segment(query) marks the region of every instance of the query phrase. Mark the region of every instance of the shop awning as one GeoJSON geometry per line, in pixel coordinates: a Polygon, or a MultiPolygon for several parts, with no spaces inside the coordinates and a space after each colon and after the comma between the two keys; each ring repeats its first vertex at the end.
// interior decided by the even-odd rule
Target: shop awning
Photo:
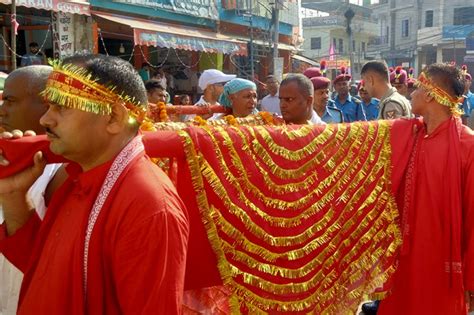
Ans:
{"type": "Polygon", "coordinates": [[[319,68],[320,64],[318,62],[307,57],[299,55],[292,55],[291,58],[307,63],[313,66],[318,66],[319,68]]]}
{"type": "MultiPolygon", "coordinates": [[[[90,15],[90,5],[88,1],[82,0],[71,1],[51,0],[16,0],[16,5],[31,8],[59,12],[77,14],[86,15],[90,15]]],[[[11,5],[11,0],[0,0],[0,4],[11,5]]]]}
{"type": "Polygon", "coordinates": [[[185,27],[180,27],[172,25],[146,20],[96,12],[93,12],[93,15],[110,21],[131,27],[134,32],[134,41],[135,45],[141,45],[179,49],[217,53],[247,55],[247,43],[224,35],[185,27]]]}
{"type": "MultiPolygon", "coordinates": [[[[300,49],[299,49],[294,46],[282,43],[279,43],[278,46],[279,50],[285,50],[295,52],[300,51],[300,49]]],[[[273,43],[269,43],[268,41],[265,41],[257,39],[253,39],[253,43],[257,45],[264,46],[269,46],[273,47],[273,43]]],[[[240,39],[239,40],[247,42],[247,43],[250,42],[250,38],[240,36],[236,38],[240,39]]]]}

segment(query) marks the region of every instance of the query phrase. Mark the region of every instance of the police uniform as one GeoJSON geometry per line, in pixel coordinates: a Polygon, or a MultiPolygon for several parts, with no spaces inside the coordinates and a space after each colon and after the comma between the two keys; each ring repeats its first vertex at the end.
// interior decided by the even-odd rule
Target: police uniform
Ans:
{"type": "Polygon", "coordinates": [[[348,95],[344,103],[341,103],[337,95],[334,101],[336,108],[342,111],[345,122],[362,121],[366,121],[367,120],[365,112],[362,106],[362,102],[358,99],[349,95],[348,95]]]}
{"type": "Polygon", "coordinates": [[[411,117],[411,106],[409,101],[405,97],[398,93],[396,88],[391,87],[387,92],[381,99],[379,105],[379,119],[394,119],[402,117],[411,117]]]}
{"type": "MultiPolygon", "coordinates": [[[[342,113],[339,109],[337,109],[333,101],[329,99],[325,107],[324,112],[321,118],[325,123],[341,123],[344,121],[342,113]]],[[[316,77],[311,77],[310,79],[313,85],[314,91],[322,89],[328,89],[330,84],[330,80],[325,77],[320,76],[316,77]]]]}
{"type": "Polygon", "coordinates": [[[363,106],[366,116],[367,120],[375,120],[378,118],[379,114],[379,100],[375,98],[372,98],[368,104],[366,104],[362,101],[363,106]]]}
{"type": "MultiPolygon", "coordinates": [[[[343,115],[344,122],[363,121],[367,121],[366,116],[360,100],[348,94],[347,98],[345,100],[343,104],[339,99],[339,95],[334,96],[335,107],[342,111],[343,115]]],[[[351,81],[351,76],[346,71],[345,67],[341,67],[339,75],[334,79],[333,84],[335,84],[340,81],[351,81]]]]}
{"type": "MultiPolygon", "coordinates": [[[[361,100],[367,120],[375,120],[378,118],[379,114],[379,100],[375,98],[371,98],[370,103],[366,104],[361,100]]],[[[367,92],[365,87],[365,83],[362,79],[358,84],[357,89],[359,96],[361,91],[367,92]]]]}
{"type": "Polygon", "coordinates": [[[343,115],[342,111],[335,107],[334,101],[330,100],[329,100],[324,113],[321,118],[324,122],[329,123],[343,123],[344,121],[343,115]]]}

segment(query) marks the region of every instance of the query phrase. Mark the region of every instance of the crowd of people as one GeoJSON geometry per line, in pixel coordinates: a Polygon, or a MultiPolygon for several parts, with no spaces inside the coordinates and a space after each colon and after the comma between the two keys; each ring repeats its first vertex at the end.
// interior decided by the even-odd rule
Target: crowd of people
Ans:
{"type": "MultiPolygon", "coordinates": [[[[128,63],[118,58],[98,55],[81,55],[68,58],[52,67],[33,65],[14,70],[6,79],[0,115],[3,138],[19,138],[31,133],[48,135],[52,152],[67,159],[69,164],[47,164],[41,152],[35,153],[33,166],[0,180],[0,195],[3,223],[0,229],[0,311],[6,314],[75,314],[94,313],[119,314],[181,314],[189,229],[188,214],[174,186],[164,173],[146,157],[139,130],[149,103],[169,103],[172,93],[163,73],[152,79],[145,66],[138,72],[128,63]]],[[[402,118],[420,120],[419,128],[413,131],[415,142],[402,191],[395,192],[401,214],[402,246],[392,292],[385,300],[364,307],[367,313],[390,314],[465,314],[474,308],[474,181],[474,132],[460,122],[468,123],[474,98],[470,90],[472,78],[467,69],[445,64],[428,65],[416,80],[411,70],[391,69],[382,61],[370,61],[362,67],[356,96],[350,94],[351,76],[344,68],[332,81],[318,68],[310,68],[301,74],[287,74],[281,82],[274,76],[267,76],[265,83],[268,94],[259,101],[256,83],[215,69],[204,70],[197,83],[204,93],[194,106],[221,105],[229,109],[229,114],[200,115],[202,119],[217,120],[229,115],[242,119],[263,110],[279,116],[288,124],[327,124],[402,118]]],[[[180,104],[191,105],[189,94],[180,98],[180,104]]],[[[182,121],[192,121],[194,114],[177,118],[182,121]]],[[[4,167],[13,162],[4,157],[0,161],[4,167]]]]}

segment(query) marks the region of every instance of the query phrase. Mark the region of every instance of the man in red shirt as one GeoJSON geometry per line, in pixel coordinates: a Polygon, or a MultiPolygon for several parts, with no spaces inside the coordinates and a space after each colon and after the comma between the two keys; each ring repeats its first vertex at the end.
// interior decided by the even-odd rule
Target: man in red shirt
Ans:
{"type": "Polygon", "coordinates": [[[55,65],[43,94],[50,106],[40,122],[46,129],[52,151],[71,161],[67,168],[69,178],[54,194],[42,223],[25,198],[26,191],[43,169],[44,163],[41,153],[35,154],[35,166],[2,181],[0,198],[3,204],[5,221],[0,230],[0,251],[25,274],[18,307],[18,314],[99,314],[178,314],[181,309],[189,225],[184,205],[166,175],[148,159],[144,152],[138,129],[146,113],[147,98],[143,82],[130,64],[118,58],[95,55],[75,56],[55,65]]]}
{"type": "Polygon", "coordinates": [[[391,294],[381,302],[378,314],[424,314],[439,315],[446,314],[459,315],[467,313],[466,303],[471,311],[474,307],[474,172],[474,132],[461,124],[459,106],[463,91],[464,79],[459,69],[447,64],[433,64],[424,69],[417,82],[417,88],[412,94],[413,113],[422,116],[422,126],[417,130],[415,144],[410,160],[403,189],[399,194],[403,241],[399,263],[391,294]]]}

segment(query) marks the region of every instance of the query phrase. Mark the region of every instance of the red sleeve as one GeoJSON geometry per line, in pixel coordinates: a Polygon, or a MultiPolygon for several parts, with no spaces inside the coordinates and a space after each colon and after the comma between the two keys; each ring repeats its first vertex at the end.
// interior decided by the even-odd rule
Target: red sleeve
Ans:
{"type": "Polygon", "coordinates": [[[25,273],[38,233],[41,225],[41,221],[35,210],[34,213],[23,227],[22,227],[13,235],[7,238],[5,225],[0,226],[0,252],[13,264],[21,271],[25,273]]]}
{"type": "MultiPolygon", "coordinates": [[[[113,271],[120,308],[124,314],[155,314],[157,309],[163,314],[181,314],[186,258],[186,253],[189,229],[188,221],[180,209],[171,209],[173,205],[166,205],[167,208],[141,223],[133,226],[124,233],[117,242],[112,261],[114,262],[113,271]]],[[[154,207],[148,203],[147,207],[154,207]]],[[[135,212],[141,209],[134,209],[135,212]]]]}
{"type": "Polygon", "coordinates": [[[396,195],[403,180],[410,157],[410,153],[412,152],[415,138],[414,127],[422,123],[416,119],[397,119],[393,121],[391,129],[391,137],[392,161],[392,192],[396,195]]]}
{"type": "MultiPolygon", "coordinates": [[[[47,159],[48,163],[52,163],[67,162],[64,158],[51,152],[49,148],[49,141],[46,136],[42,135],[41,136],[27,137],[12,140],[0,139],[0,147],[6,159],[10,161],[10,165],[6,166],[0,166],[0,178],[5,178],[22,170],[29,166],[33,165],[33,157],[36,152],[42,151],[47,159]]],[[[159,131],[144,133],[143,143],[144,143],[147,155],[151,157],[170,157],[184,158],[184,152],[181,138],[176,131],[159,131]]]]}
{"type": "Polygon", "coordinates": [[[462,251],[464,278],[464,284],[466,290],[474,291],[474,141],[470,140],[472,145],[469,145],[472,149],[463,150],[463,167],[462,171],[463,185],[463,222],[462,251]]]}
{"type": "Polygon", "coordinates": [[[180,137],[176,131],[158,131],[156,132],[144,132],[143,142],[145,147],[146,153],[148,156],[153,158],[157,157],[184,158],[185,156],[181,137],[180,137]]]}

